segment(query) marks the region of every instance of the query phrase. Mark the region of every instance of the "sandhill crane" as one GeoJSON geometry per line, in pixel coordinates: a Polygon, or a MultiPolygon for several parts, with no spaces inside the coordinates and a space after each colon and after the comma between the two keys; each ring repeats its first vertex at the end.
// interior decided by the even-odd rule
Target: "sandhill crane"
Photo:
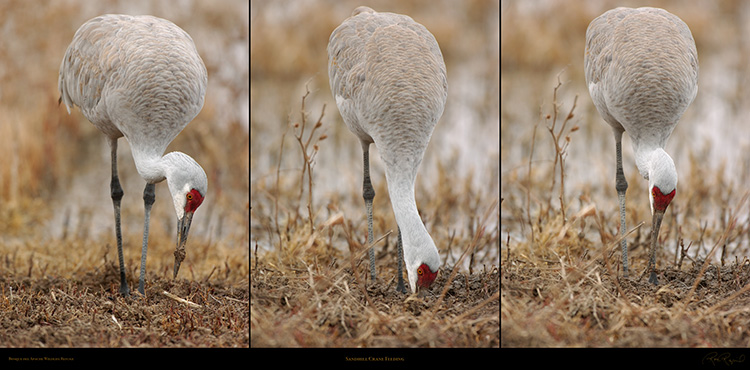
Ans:
{"type": "MultiPolygon", "coordinates": [[[[405,261],[409,284],[413,293],[419,288],[428,288],[435,279],[441,262],[436,246],[420,218],[415,202],[414,187],[417,172],[435,125],[442,114],[447,96],[447,75],[441,52],[433,35],[423,26],[407,16],[391,13],[380,13],[363,6],[355,9],[350,17],[334,30],[330,37],[328,47],[328,69],[330,86],[345,125],[359,138],[362,147],[364,167],[363,194],[368,218],[368,244],[372,245],[373,238],[372,221],[372,202],[375,195],[369,175],[369,145],[374,142],[386,167],[386,181],[399,232],[398,247],[398,291],[406,292],[403,281],[401,259],[405,261]]],[[[373,247],[369,251],[371,278],[376,279],[373,247]]]]}
{"type": "MultiPolygon", "coordinates": [[[[592,99],[599,113],[612,128],[615,136],[617,165],[616,174],[616,185],[620,206],[621,235],[626,231],[625,208],[625,193],[628,186],[622,168],[621,142],[623,131],[627,131],[632,141],[637,166],[641,175],[649,181],[649,196],[653,218],[649,267],[650,272],[649,283],[658,284],[655,268],[655,254],[661,222],[666,209],[676,193],[677,173],[673,160],[664,150],[667,141],[681,116],[697,95],[698,61],[694,39],[687,25],[678,17],[662,9],[645,7],[636,9],[618,8],[606,12],[592,21],[587,29],[584,65],[586,79],[592,99]]],[[[624,276],[628,277],[627,243],[624,237],[621,242],[624,276]]]]}
{"type": "Polygon", "coordinates": [[[147,183],[143,194],[145,213],[140,275],[138,291],[144,295],[144,285],[150,212],[155,199],[155,184],[166,179],[173,201],[178,220],[174,273],[176,277],[185,254],[185,246],[193,215],[204,199],[207,189],[207,177],[201,166],[185,153],[173,152],[163,155],[168,145],[197,114],[203,106],[207,80],[207,72],[191,38],[185,31],[169,21],[151,16],[103,15],[85,22],[77,31],[62,61],[59,74],[59,91],[69,113],[72,105],[77,105],[87,119],[106,135],[111,151],[111,196],[114,207],[121,284],[120,291],[124,296],[129,295],[124,266],[120,222],[120,206],[123,195],[117,172],[117,139],[123,136],[128,140],[138,172],[147,183]]]}

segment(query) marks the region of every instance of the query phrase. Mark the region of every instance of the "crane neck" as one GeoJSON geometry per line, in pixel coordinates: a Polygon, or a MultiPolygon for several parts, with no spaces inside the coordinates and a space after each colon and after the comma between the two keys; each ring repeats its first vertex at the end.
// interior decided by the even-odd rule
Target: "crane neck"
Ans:
{"type": "Polygon", "coordinates": [[[423,224],[417,209],[414,193],[414,186],[416,174],[416,168],[411,166],[403,167],[399,170],[397,166],[387,165],[386,177],[390,197],[396,220],[401,232],[403,247],[404,259],[409,279],[410,286],[414,292],[417,278],[417,269],[421,264],[426,263],[432,271],[437,271],[440,265],[440,258],[434,242],[423,224]]]}
{"type": "Polygon", "coordinates": [[[165,159],[170,153],[163,156],[157,153],[139,150],[131,145],[133,158],[138,172],[145,181],[153,184],[158,183],[166,179],[169,159],[165,159]]]}
{"type": "Polygon", "coordinates": [[[388,189],[394,213],[398,224],[401,230],[404,244],[414,244],[406,242],[420,241],[424,243],[424,238],[430,238],[422,222],[417,209],[414,192],[414,176],[402,173],[393,173],[397,171],[386,171],[386,178],[388,185],[388,189]]]}
{"type": "Polygon", "coordinates": [[[642,177],[650,180],[651,183],[655,182],[671,191],[676,186],[677,180],[676,168],[672,159],[669,155],[662,147],[656,146],[646,146],[642,145],[638,147],[634,146],[636,165],[642,177]]]}
{"type": "Polygon", "coordinates": [[[163,156],[156,154],[137,150],[133,150],[133,156],[138,171],[142,178],[148,183],[157,183],[166,179],[172,196],[177,216],[181,219],[184,216],[186,201],[185,195],[193,190],[197,190],[203,198],[206,196],[207,188],[207,177],[204,170],[193,158],[186,154],[181,152],[170,152],[163,156]]]}
{"type": "Polygon", "coordinates": [[[178,151],[168,153],[162,156],[158,154],[135,150],[133,150],[133,157],[138,171],[142,178],[148,183],[157,183],[169,178],[177,177],[179,173],[188,172],[196,167],[203,173],[202,169],[193,158],[186,154],[178,151]]]}

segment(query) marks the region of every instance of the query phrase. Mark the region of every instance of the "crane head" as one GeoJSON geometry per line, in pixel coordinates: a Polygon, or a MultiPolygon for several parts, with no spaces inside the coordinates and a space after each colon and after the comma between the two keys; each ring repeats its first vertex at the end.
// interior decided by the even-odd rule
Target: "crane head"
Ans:
{"type": "Polygon", "coordinates": [[[434,282],[437,276],[439,268],[441,264],[439,255],[437,249],[431,239],[428,237],[427,243],[419,247],[414,246],[410,247],[405,241],[404,248],[404,257],[409,283],[412,293],[415,293],[421,289],[427,290],[434,282]]]}
{"type": "Polygon", "coordinates": [[[204,195],[200,193],[197,189],[192,189],[185,194],[185,204],[183,216],[184,217],[178,218],[178,225],[177,246],[175,251],[174,278],[177,276],[181,263],[184,259],[185,255],[185,247],[189,231],[194,213],[204,200],[204,195]]]}
{"type": "Polygon", "coordinates": [[[205,173],[200,165],[187,155],[179,152],[173,152],[167,154],[165,158],[169,156],[173,165],[167,173],[167,182],[172,195],[176,213],[178,220],[176,249],[174,253],[175,258],[174,271],[174,279],[177,276],[180,266],[186,255],[185,248],[194,213],[203,202],[205,198],[207,190],[207,178],[205,173]]]}
{"type": "Polygon", "coordinates": [[[651,189],[650,198],[652,206],[652,214],[659,212],[663,214],[666,210],[671,201],[674,197],[676,193],[676,188],[666,194],[665,195],[658,186],[654,185],[651,189]]]}
{"type": "Polygon", "coordinates": [[[417,272],[417,280],[416,284],[418,288],[429,288],[432,284],[436,278],[439,268],[433,271],[425,264],[423,264],[418,267],[417,272]]]}
{"type": "Polygon", "coordinates": [[[663,149],[659,148],[652,152],[649,158],[647,175],[646,177],[649,181],[649,198],[651,207],[652,215],[658,212],[664,213],[666,209],[676,194],[677,178],[677,173],[674,163],[669,155],[663,149]]]}

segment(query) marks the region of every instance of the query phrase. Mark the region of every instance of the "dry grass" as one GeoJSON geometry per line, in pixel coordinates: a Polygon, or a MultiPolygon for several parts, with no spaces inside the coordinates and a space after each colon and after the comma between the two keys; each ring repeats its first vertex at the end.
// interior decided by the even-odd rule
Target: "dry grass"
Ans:
{"type": "Polygon", "coordinates": [[[206,281],[193,282],[182,279],[177,281],[147,273],[148,283],[146,299],[123,299],[118,296],[119,286],[119,270],[107,264],[98,273],[89,273],[75,279],[45,278],[0,278],[3,289],[0,304],[2,327],[0,342],[13,347],[197,347],[241,347],[247,345],[248,300],[247,291],[241,284],[218,284],[206,281]],[[196,307],[176,301],[162,294],[156,294],[157,290],[168,290],[200,306],[196,307]]]}
{"type": "MultiPolygon", "coordinates": [[[[4,245],[0,276],[0,342],[7,347],[187,347],[242,347],[248,345],[248,255],[236,254],[236,247],[223,242],[211,244],[196,238],[188,243],[188,257],[177,279],[173,280],[171,270],[173,237],[150,238],[149,262],[146,277],[146,296],[140,299],[135,292],[129,299],[119,296],[119,272],[115,247],[104,242],[77,239],[44,241],[38,238],[30,238],[21,243],[4,245]],[[201,306],[199,307],[179,303],[164,295],[164,290],[201,306]]],[[[127,278],[132,292],[137,283],[139,260],[137,253],[126,253],[127,278]]],[[[124,245],[132,247],[140,244],[135,242],[124,245]]]]}

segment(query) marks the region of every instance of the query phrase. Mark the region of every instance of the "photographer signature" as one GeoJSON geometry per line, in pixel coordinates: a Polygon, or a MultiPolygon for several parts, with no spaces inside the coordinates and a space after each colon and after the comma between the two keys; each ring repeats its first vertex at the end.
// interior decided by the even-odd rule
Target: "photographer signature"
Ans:
{"type": "Polygon", "coordinates": [[[727,352],[719,354],[718,352],[711,352],[706,354],[702,360],[702,364],[710,363],[711,365],[715,366],[723,363],[724,365],[731,366],[737,363],[741,363],[745,361],[745,357],[744,354],[739,356],[736,358],[731,358],[731,353],[727,352]]]}

